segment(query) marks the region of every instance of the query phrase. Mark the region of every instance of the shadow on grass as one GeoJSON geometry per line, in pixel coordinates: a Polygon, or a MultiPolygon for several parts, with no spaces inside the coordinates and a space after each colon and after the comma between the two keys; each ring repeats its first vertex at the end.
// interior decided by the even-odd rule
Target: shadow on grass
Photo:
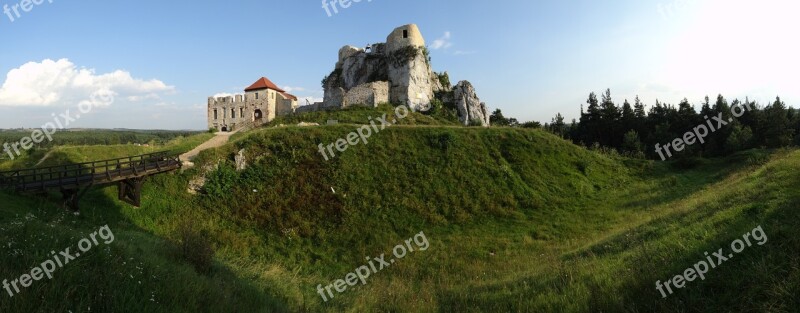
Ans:
{"type": "Polygon", "coordinates": [[[755,168],[766,163],[773,156],[780,155],[786,152],[770,150],[758,150],[754,149],[734,154],[728,157],[708,160],[691,169],[676,169],[674,165],[675,161],[669,162],[654,161],[653,163],[643,164],[637,163],[638,175],[642,180],[654,183],[640,188],[633,189],[632,193],[638,195],[647,193],[646,197],[637,196],[638,200],[626,202],[622,208],[627,209],[650,207],[672,202],[686,197],[728,177],[749,168],[755,168]]]}
{"type": "MultiPolygon", "coordinates": [[[[157,208],[152,199],[181,197],[166,190],[165,182],[176,173],[166,173],[146,179],[142,208],[135,208],[116,200],[116,186],[97,186],[90,189],[80,201],[80,216],[62,209],[63,200],[59,191],[30,195],[16,195],[7,191],[0,191],[0,233],[3,233],[9,248],[0,247],[0,276],[12,279],[29,272],[50,256],[49,251],[61,251],[68,247],[77,250],[77,242],[107,224],[117,239],[106,246],[102,242],[72,263],[57,270],[53,279],[40,281],[12,298],[0,296],[0,312],[60,312],[69,311],[130,312],[283,312],[290,311],[286,304],[250,279],[238,276],[235,271],[216,261],[209,275],[198,274],[192,266],[174,253],[177,243],[154,229],[142,228],[143,223],[130,217],[138,212],[153,212],[152,221],[170,217],[157,215],[166,208],[157,208]]],[[[181,201],[181,208],[168,208],[172,210],[190,210],[191,201],[181,201]]]]}

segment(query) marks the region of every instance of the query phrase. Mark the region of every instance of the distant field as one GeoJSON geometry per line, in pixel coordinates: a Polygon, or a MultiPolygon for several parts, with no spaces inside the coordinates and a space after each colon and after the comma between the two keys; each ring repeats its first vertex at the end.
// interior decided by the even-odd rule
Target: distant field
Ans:
{"type": "MultiPolygon", "coordinates": [[[[55,165],[67,163],[77,163],[137,155],[158,151],[169,150],[180,152],[186,152],[214,135],[203,132],[193,131],[145,131],[83,130],[81,131],[65,131],[54,134],[52,142],[46,141],[36,145],[12,161],[6,153],[0,151],[0,170],[14,168],[55,165]]],[[[11,143],[16,142],[22,137],[31,135],[31,131],[18,131],[0,131],[0,145],[5,142],[11,143]]]]}
{"type": "MultiPolygon", "coordinates": [[[[154,130],[60,130],[53,135],[53,141],[46,140],[35,146],[39,149],[66,145],[106,145],[129,144],[162,144],[177,137],[184,137],[200,133],[197,131],[176,131],[154,130]]],[[[32,130],[0,130],[0,144],[18,142],[22,137],[31,136],[32,130]]]]}

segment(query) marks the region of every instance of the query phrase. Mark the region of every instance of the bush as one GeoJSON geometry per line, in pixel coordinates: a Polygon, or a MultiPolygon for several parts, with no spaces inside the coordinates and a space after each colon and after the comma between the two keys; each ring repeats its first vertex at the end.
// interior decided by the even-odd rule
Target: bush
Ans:
{"type": "Polygon", "coordinates": [[[198,273],[206,275],[211,273],[214,251],[209,240],[210,236],[206,230],[199,231],[189,222],[184,222],[177,228],[176,235],[178,239],[177,252],[178,256],[184,261],[192,265],[198,273]]]}
{"type": "Polygon", "coordinates": [[[542,124],[536,121],[530,121],[522,124],[521,125],[522,128],[538,129],[542,128],[542,124]]]}
{"type": "Polygon", "coordinates": [[[207,175],[207,181],[203,188],[206,194],[211,197],[225,199],[229,199],[231,191],[238,182],[239,176],[234,167],[230,162],[225,162],[220,164],[216,170],[207,175]]]}
{"type": "Polygon", "coordinates": [[[483,126],[482,122],[480,120],[474,119],[470,119],[467,126],[472,127],[478,127],[483,126]]]}

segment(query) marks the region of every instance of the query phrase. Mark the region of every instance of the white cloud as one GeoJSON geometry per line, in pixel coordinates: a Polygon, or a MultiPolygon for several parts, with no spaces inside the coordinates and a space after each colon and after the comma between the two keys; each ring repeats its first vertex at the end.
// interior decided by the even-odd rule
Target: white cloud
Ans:
{"type": "Polygon", "coordinates": [[[308,96],[304,97],[298,97],[298,102],[297,102],[299,106],[307,105],[308,103],[313,104],[317,102],[321,102],[325,99],[321,98],[308,96]]]}
{"type": "Polygon", "coordinates": [[[139,95],[132,95],[127,97],[126,99],[131,102],[139,102],[145,100],[159,100],[160,96],[159,95],[154,93],[149,93],[151,94],[139,95]]]}
{"type": "Polygon", "coordinates": [[[438,50],[443,48],[445,49],[449,48],[453,45],[451,41],[450,42],[451,36],[451,32],[447,31],[446,31],[443,36],[433,41],[431,45],[430,44],[430,48],[434,50],[438,50]]]}
{"type": "Polygon", "coordinates": [[[46,59],[40,62],[29,62],[8,72],[6,79],[0,89],[0,106],[44,106],[74,104],[85,100],[98,93],[103,93],[122,96],[130,101],[139,101],[149,99],[158,99],[160,93],[175,91],[173,87],[155,79],[149,80],[134,79],[128,71],[118,70],[103,74],[97,74],[94,69],[79,68],[67,59],[61,59],[57,61],[46,59]]]}
{"type": "Polygon", "coordinates": [[[214,98],[218,98],[231,97],[235,95],[231,93],[226,93],[222,92],[224,93],[218,93],[212,96],[214,98]]]}
{"type": "Polygon", "coordinates": [[[306,90],[306,89],[302,87],[298,87],[284,86],[283,89],[287,92],[302,92],[306,90]]]}

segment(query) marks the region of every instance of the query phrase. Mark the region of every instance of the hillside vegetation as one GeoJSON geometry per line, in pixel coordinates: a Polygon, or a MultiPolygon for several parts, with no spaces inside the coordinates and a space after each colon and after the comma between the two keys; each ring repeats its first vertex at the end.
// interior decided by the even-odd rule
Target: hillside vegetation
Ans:
{"type": "MultiPolygon", "coordinates": [[[[106,248],[94,250],[57,272],[53,280],[40,281],[13,298],[0,295],[1,312],[58,311],[173,312],[314,312],[417,311],[430,312],[745,311],[789,312],[799,304],[798,232],[797,217],[800,151],[747,151],[724,159],[712,159],[692,169],[679,169],[667,163],[624,159],[616,155],[587,150],[540,130],[413,125],[390,127],[327,161],[318,153],[318,144],[327,145],[355,130],[357,125],[267,128],[236,135],[228,145],[201,153],[193,169],[148,180],[141,210],[118,202],[114,187],[89,192],[77,217],[58,209],[57,196],[23,197],[0,192],[0,234],[14,244],[0,247],[0,276],[14,279],[42,261],[51,250],[60,251],[107,223],[118,239],[106,248]],[[655,288],[655,280],[665,281],[731,241],[759,225],[770,238],[764,246],[753,246],[707,274],[706,281],[693,281],[664,300],[655,288]],[[420,232],[425,232],[431,248],[412,253],[325,303],[317,292],[317,285],[328,285],[367,262],[364,258],[391,253],[393,247],[420,232]],[[186,192],[188,181],[208,170],[205,194],[193,196],[186,192]],[[233,156],[243,149],[249,167],[236,172],[233,156]],[[216,251],[209,269],[203,266],[205,245],[216,251]],[[198,253],[184,253],[187,245],[198,253]]],[[[323,123],[330,116],[314,116],[323,123]]]]}

